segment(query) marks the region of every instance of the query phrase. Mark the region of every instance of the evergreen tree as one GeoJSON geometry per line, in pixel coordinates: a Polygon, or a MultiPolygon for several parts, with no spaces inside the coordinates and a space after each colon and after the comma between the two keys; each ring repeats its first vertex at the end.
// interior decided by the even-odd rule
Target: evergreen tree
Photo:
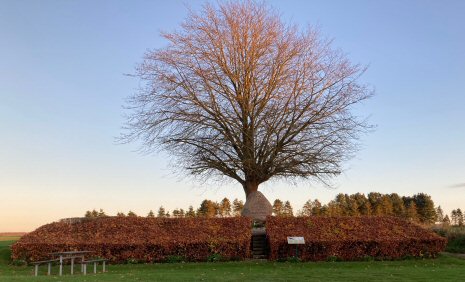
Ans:
{"type": "Polygon", "coordinates": [[[219,212],[222,217],[227,217],[231,216],[231,204],[229,199],[225,197],[220,203],[219,208],[219,212]]]}
{"type": "Polygon", "coordinates": [[[449,226],[451,223],[449,216],[446,214],[443,220],[444,221],[442,221],[445,226],[449,226]]]}
{"type": "Polygon", "coordinates": [[[172,216],[176,218],[180,217],[180,211],[178,209],[174,209],[172,213],[174,215],[172,216]]]}
{"type": "Polygon", "coordinates": [[[422,193],[420,193],[413,196],[415,203],[417,207],[417,211],[419,218],[420,223],[430,224],[434,223],[436,218],[436,212],[434,207],[434,203],[429,195],[422,193]]]}
{"type": "Polygon", "coordinates": [[[132,217],[137,217],[137,214],[130,210],[127,215],[127,216],[132,217]]]}
{"type": "Polygon", "coordinates": [[[180,209],[179,210],[179,217],[183,218],[184,216],[185,218],[185,212],[182,208],[180,209]]]}
{"type": "Polygon", "coordinates": [[[390,197],[392,205],[392,211],[394,216],[399,217],[404,217],[405,213],[405,206],[404,202],[400,196],[396,193],[392,193],[391,195],[390,193],[390,197]]]}
{"type": "Polygon", "coordinates": [[[452,209],[451,216],[451,221],[452,225],[457,225],[458,221],[457,215],[457,211],[454,209],[453,211],[452,209]]]}
{"type": "Polygon", "coordinates": [[[363,204],[359,207],[360,213],[361,215],[370,216],[372,215],[372,207],[369,201],[367,200],[362,203],[363,204]]]}
{"type": "Polygon", "coordinates": [[[411,221],[415,222],[419,221],[418,212],[417,214],[417,209],[415,201],[412,200],[408,205],[406,209],[406,213],[405,215],[406,219],[411,221]]]}
{"type": "Polygon", "coordinates": [[[87,218],[91,218],[92,216],[92,212],[88,210],[87,212],[86,210],[85,217],[87,218]]]}
{"type": "Polygon", "coordinates": [[[105,212],[104,213],[103,209],[99,209],[98,216],[99,217],[106,217],[107,216],[105,212]]]}
{"type": "Polygon", "coordinates": [[[462,226],[464,225],[464,216],[460,208],[458,208],[457,211],[457,225],[461,227],[462,226]]]}
{"type": "Polygon", "coordinates": [[[358,216],[360,215],[358,203],[356,198],[355,195],[350,195],[345,194],[345,199],[347,206],[346,214],[350,216],[358,216]]]}
{"type": "Polygon", "coordinates": [[[277,199],[275,199],[275,200],[272,207],[273,208],[273,212],[275,216],[282,216],[283,214],[283,202],[281,200],[277,199]]]}
{"type": "Polygon", "coordinates": [[[99,214],[94,208],[91,213],[91,217],[95,217],[93,218],[98,217],[98,213],[99,214]]]}
{"type": "Polygon", "coordinates": [[[195,213],[194,209],[192,205],[190,205],[188,209],[188,211],[187,211],[185,216],[188,217],[195,217],[195,213]]]}
{"type": "Polygon", "coordinates": [[[346,202],[346,198],[344,194],[340,193],[335,197],[334,203],[337,207],[337,208],[339,215],[348,215],[348,203],[346,202]]]}
{"type": "Polygon", "coordinates": [[[393,215],[393,205],[390,196],[385,194],[381,196],[380,207],[381,205],[382,215],[386,216],[390,216],[393,215]]]}
{"type": "Polygon", "coordinates": [[[155,216],[152,210],[150,210],[147,216],[149,218],[154,218],[155,216]]]}
{"type": "MultiPolygon", "coordinates": [[[[359,215],[364,215],[371,214],[371,206],[369,206],[368,200],[364,194],[360,193],[355,193],[357,194],[350,195],[350,201],[355,203],[357,207],[357,211],[356,214],[359,215]]],[[[355,211],[353,211],[351,212],[355,214],[355,211]]],[[[352,206],[352,210],[354,207],[355,206],[352,206]]]]}
{"type": "Polygon", "coordinates": [[[292,217],[293,215],[293,209],[289,201],[286,201],[283,207],[283,216],[287,216],[292,217]]]}
{"type": "Polygon", "coordinates": [[[368,200],[370,203],[372,210],[371,209],[371,214],[374,216],[378,216],[383,215],[383,208],[381,204],[381,200],[382,196],[380,193],[374,192],[370,192],[368,195],[368,200]]]}
{"type": "Polygon", "coordinates": [[[313,216],[321,215],[323,214],[322,207],[322,206],[319,200],[315,199],[312,204],[312,208],[311,213],[313,216]]]}
{"type": "Polygon", "coordinates": [[[166,212],[163,206],[160,206],[159,211],[158,209],[157,217],[166,217],[166,212]]]}
{"type": "Polygon", "coordinates": [[[117,212],[117,216],[120,217],[125,217],[126,215],[122,212],[117,212]]]}
{"type": "Polygon", "coordinates": [[[338,203],[334,200],[333,200],[329,202],[325,207],[326,212],[325,215],[332,216],[342,216],[343,214],[343,212],[339,203],[338,203]]]}
{"type": "Polygon", "coordinates": [[[313,202],[311,200],[307,200],[309,201],[306,201],[299,213],[300,216],[311,216],[312,214],[313,206],[313,202]]]}
{"type": "Polygon", "coordinates": [[[243,201],[236,198],[233,202],[233,215],[236,216],[240,216],[244,205],[243,201]]]}
{"type": "Polygon", "coordinates": [[[328,216],[329,214],[328,207],[327,205],[323,205],[320,209],[320,214],[318,215],[324,216],[328,216]]]}
{"type": "Polygon", "coordinates": [[[206,200],[203,200],[198,210],[197,209],[197,213],[199,216],[210,217],[215,217],[217,213],[217,204],[210,200],[204,199],[206,200]]]}
{"type": "Polygon", "coordinates": [[[441,206],[438,206],[436,209],[436,222],[444,222],[444,214],[442,209],[441,206]]]}

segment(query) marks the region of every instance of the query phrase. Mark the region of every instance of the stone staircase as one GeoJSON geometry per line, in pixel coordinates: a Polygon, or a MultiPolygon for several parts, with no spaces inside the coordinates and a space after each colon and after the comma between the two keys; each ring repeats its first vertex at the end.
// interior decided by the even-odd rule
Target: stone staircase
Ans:
{"type": "Polygon", "coordinates": [[[253,259],[267,259],[268,257],[268,243],[266,237],[266,232],[264,227],[260,228],[253,228],[252,233],[252,238],[251,245],[252,255],[253,259]]]}

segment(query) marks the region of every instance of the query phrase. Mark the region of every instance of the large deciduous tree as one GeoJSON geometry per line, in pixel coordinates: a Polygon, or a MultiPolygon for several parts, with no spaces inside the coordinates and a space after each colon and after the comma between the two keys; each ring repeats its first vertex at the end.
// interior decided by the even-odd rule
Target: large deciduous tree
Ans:
{"type": "Polygon", "coordinates": [[[142,64],[137,68],[136,76],[142,80],[141,89],[129,99],[130,112],[125,140],[142,139],[144,149],[164,148],[174,156],[179,167],[187,170],[190,174],[210,177],[213,173],[231,178],[240,183],[247,195],[257,190],[260,184],[272,179],[285,178],[315,179],[325,181],[341,173],[341,163],[353,154],[358,134],[366,128],[365,123],[352,113],[352,107],[370,96],[372,91],[357,81],[364,68],[350,62],[342,52],[331,47],[330,41],[321,37],[318,31],[311,28],[303,30],[295,26],[284,23],[278,13],[265,4],[259,4],[253,1],[240,1],[205,5],[200,12],[191,12],[178,31],[161,33],[168,43],[166,47],[147,52],[142,64]]]}

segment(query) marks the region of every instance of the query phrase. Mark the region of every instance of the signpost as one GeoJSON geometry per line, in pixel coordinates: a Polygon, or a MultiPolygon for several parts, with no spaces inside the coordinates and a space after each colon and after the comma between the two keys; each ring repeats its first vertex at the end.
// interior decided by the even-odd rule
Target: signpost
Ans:
{"type": "Polygon", "coordinates": [[[293,236],[295,237],[287,237],[288,244],[291,245],[295,245],[296,247],[296,252],[295,257],[298,258],[298,245],[305,245],[305,242],[304,237],[299,237],[293,236]]]}

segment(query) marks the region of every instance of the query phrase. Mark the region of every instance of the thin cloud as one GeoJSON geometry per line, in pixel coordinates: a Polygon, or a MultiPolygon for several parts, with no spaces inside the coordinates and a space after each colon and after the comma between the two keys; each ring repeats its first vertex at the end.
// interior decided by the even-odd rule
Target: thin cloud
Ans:
{"type": "Polygon", "coordinates": [[[448,186],[450,188],[465,188],[465,183],[460,183],[456,184],[448,186]]]}

